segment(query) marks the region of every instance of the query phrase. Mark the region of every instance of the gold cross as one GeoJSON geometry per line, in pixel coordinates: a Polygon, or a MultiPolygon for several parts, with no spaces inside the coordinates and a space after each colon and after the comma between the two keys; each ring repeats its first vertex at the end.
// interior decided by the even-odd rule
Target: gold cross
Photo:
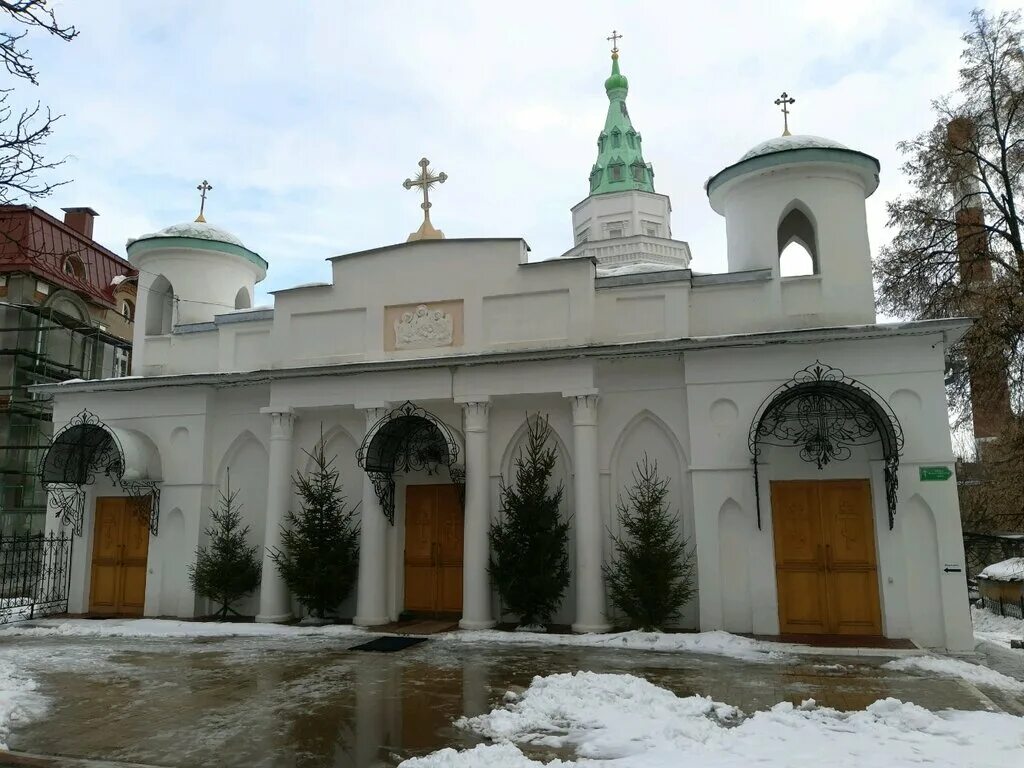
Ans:
{"type": "Polygon", "coordinates": [[[447,174],[440,171],[436,176],[429,167],[429,160],[424,157],[418,163],[420,170],[418,175],[412,179],[406,179],[403,183],[403,187],[408,190],[414,187],[422,188],[423,201],[420,206],[424,212],[424,220],[418,231],[410,235],[408,240],[431,239],[444,238],[443,233],[439,230],[434,229],[430,221],[429,209],[433,206],[429,199],[429,191],[438,183],[444,183],[447,179],[447,174]]]}
{"type": "Polygon", "coordinates": [[[212,185],[209,184],[207,180],[204,179],[196,188],[201,192],[201,205],[199,214],[195,220],[197,222],[206,223],[206,220],[204,216],[204,209],[207,192],[213,189],[212,185]]]}
{"type": "Polygon", "coordinates": [[[783,136],[789,136],[791,134],[788,128],[788,116],[789,112],[787,107],[795,102],[794,98],[789,97],[788,93],[784,91],[778,99],[776,99],[774,103],[781,106],[784,117],[784,129],[783,136]]]}
{"type": "Polygon", "coordinates": [[[617,31],[613,29],[613,34],[605,39],[611,41],[613,46],[612,51],[613,55],[618,53],[617,40],[622,38],[623,36],[617,33],[617,31]]]}

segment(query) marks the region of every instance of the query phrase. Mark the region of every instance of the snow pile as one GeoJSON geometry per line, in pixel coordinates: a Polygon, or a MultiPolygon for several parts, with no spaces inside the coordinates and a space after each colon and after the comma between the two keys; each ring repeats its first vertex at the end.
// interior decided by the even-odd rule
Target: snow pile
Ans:
{"type": "Polygon", "coordinates": [[[929,712],[919,706],[892,699],[879,700],[863,711],[841,712],[806,701],[797,708],[786,702],[747,718],[733,707],[698,696],[681,698],[638,677],[581,672],[538,677],[521,697],[507,695],[508,705],[487,715],[459,720],[458,725],[499,741],[461,752],[446,749],[401,763],[406,768],[542,768],[600,766],[607,768],[663,768],[692,765],[704,768],[748,768],[752,765],[791,768],[825,765],[835,768],[862,768],[865,764],[898,768],[926,765],[941,768],[1019,768],[1024,747],[1024,719],[997,712],[929,712]],[[571,748],[580,760],[541,762],[528,758],[516,744],[531,750],[547,747],[571,748]]]}
{"type": "Polygon", "coordinates": [[[44,698],[35,692],[36,683],[23,675],[16,664],[8,660],[0,660],[0,749],[7,750],[7,741],[12,725],[40,717],[46,712],[46,704],[44,698]]]}
{"type": "Polygon", "coordinates": [[[465,630],[438,635],[438,639],[475,643],[550,645],[603,648],[608,647],[636,650],[677,651],[711,654],[758,662],[786,660],[786,655],[773,648],[771,644],[735,635],[722,631],[712,631],[697,633],[670,633],[631,631],[618,633],[569,635],[526,632],[505,632],[493,630],[465,630]]]}
{"type": "Polygon", "coordinates": [[[348,625],[334,625],[314,627],[253,623],[208,622],[150,619],[116,619],[100,620],[44,619],[21,624],[11,625],[0,629],[0,638],[11,636],[84,636],[137,638],[146,637],[171,638],[216,637],[312,636],[362,634],[364,629],[348,625]]]}
{"type": "Polygon", "coordinates": [[[1014,557],[987,566],[978,576],[979,578],[1003,582],[1017,582],[1024,581],[1024,557],[1014,557]]]}
{"type": "Polygon", "coordinates": [[[972,606],[971,611],[975,637],[979,640],[986,640],[1009,648],[1011,639],[1024,639],[1024,621],[1013,617],[997,615],[983,608],[972,606]]]}
{"type": "Polygon", "coordinates": [[[882,668],[900,671],[916,671],[937,674],[942,676],[960,678],[976,685],[986,686],[1024,693],[1024,683],[990,668],[953,658],[932,656],[913,656],[894,660],[884,664],[882,668]]]}

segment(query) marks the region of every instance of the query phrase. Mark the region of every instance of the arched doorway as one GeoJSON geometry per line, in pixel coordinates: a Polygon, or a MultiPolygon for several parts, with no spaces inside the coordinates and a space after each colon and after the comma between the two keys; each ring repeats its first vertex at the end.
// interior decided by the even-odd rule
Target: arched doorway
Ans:
{"type": "Polygon", "coordinates": [[[55,435],[43,458],[40,470],[49,505],[59,519],[79,536],[84,533],[86,489],[101,476],[106,478],[107,486],[120,490],[124,494],[99,496],[95,499],[88,604],[90,614],[140,616],[144,610],[150,535],[157,535],[159,519],[159,462],[155,447],[148,439],[136,432],[108,427],[89,411],[84,410],[55,435]]]}
{"type": "MultiPolygon", "coordinates": [[[[780,632],[802,634],[876,635],[882,634],[876,539],[869,464],[861,462],[847,473],[829,474],[827,479],[809,479],[805,474],[774,476],[770,482],[773,537],[780,632]]],[[[884,461],[883,473],[889,528],[893,526],[897,495],[899,458],[903,443],[902,428],[888,404],[870,387],[819,361],[800,371],[766,397],[756,412],[749,431],[748,443],[753,459],[758,528],[761,524],[759,460],[765,447],[797,449],[800,461],[817,466],[818,471],[870,449],[884,461]]]]}
{"type": "Polygon", "coordinates": [[[357,453],[358,464],[366,472],[374,486],[382,511],[393,526],[395,519],[395,473],[417,473],[435,476],[446,470],[450,482],[410,484],[405,487],[405,505],[403,560],[404,570],[404,613],[424,615],[461,615],[462,606],[464,466],[460,461],[463,451],[452,430],[433,414],[408,401],[401,406],[387,413],[369,430],[357,453]]]}

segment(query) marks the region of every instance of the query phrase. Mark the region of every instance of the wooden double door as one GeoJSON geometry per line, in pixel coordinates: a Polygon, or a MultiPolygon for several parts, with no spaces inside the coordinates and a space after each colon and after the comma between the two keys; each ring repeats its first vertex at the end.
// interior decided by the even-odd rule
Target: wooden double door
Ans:
{"type": "Polygon", "coordinates": [[[102,497],[97,500],[92,555],[89,608],[90,613],[101,615],[142,616],[144,609],[149,538],[149,527],[144,515],[139,513],[139,505],[145,501],[122,497],[102,497]]]}
{"type": "Polygon", "coordinates": [[[463,593],[463,511],[456,485],[412,485],[406,491],[404,568],[404,600],[406,612],[432,616],[461,614],[463,593]]]}
{"type": "Polygon", "coordinates": [[[773,525],[780,626],[781,633],[881,636],[881,624],[876,551],[870,484],[868,480],[810,481],[775,482],[771,484],[773,525]]]}

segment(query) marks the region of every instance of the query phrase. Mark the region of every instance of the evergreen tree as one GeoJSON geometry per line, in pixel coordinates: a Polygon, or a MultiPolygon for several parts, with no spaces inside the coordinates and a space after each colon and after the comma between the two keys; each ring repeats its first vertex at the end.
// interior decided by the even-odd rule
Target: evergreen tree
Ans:
{"type": "Polygon", "coordinates": [[[299,514],[289,510],[282,526],[282,549],[272,550],[271,555],[283,579],[296,599],[315,616],[322,619],[348,596],[355,583],[358,571],[359,543],[359,527],[354,520],[354,511],[347,508],[334,459],[327,460],[322,441],[312,453],[306,452],[314,466],[310,472],[297,474],[292,481],[301,499],[299,514]]]}
{"type": "Polygon", "coordinates": [[[241,527],[241,506],[236,502],[238,490],[231,491],[229,479],[226,493],[220,492],[219,508],[210,510],[213,525],[204,531],[209,538],[209,546],[197,547],[195,563],[189,566],[188,571],[191,586],[196,594],[209,599],[220,605],[217,615],[225,619],[229,611],[236,614],[230,605],[259,587],[261,572],[261,560],[258,554],[260,547],[256,545],[249,546],[246,541],[251,526],[241,527]]]}
{"type": "Polygon", "coordinates": [[[516,460],[516,479],[514,487],[501,483],[500,491],[503,519],[493,524],[489,532],[491,551],[489,570],[500,596],[504,612],[518,615],[523,626],[549,621],[561,602],[570,578],[568,563],[568,543],[569,523],[561,519],[560,510],[564,489],[561,483],[552,492],[549,487],[557,456],[555,448],[548,445],[551,430],[547,417],[527,420],[527,444],[516,460]]]}
{"type": "Polygon", "coordinates": [[[666,623],[680,615],[681,609],[693,596],[694,555],[679,533],[674,515],[670,511],[667,502],[669,479],[659,478],[656,462],[649,462],[646,453],[633,472],[633,484],[626,492],[626,500],[620,496],[617,506],[617,515],[623,534],[613,537],[615,553],[611,563],[604,567],[612,604],[628,617],[633,627],[649,631],[662,628],[666,623]]]}

